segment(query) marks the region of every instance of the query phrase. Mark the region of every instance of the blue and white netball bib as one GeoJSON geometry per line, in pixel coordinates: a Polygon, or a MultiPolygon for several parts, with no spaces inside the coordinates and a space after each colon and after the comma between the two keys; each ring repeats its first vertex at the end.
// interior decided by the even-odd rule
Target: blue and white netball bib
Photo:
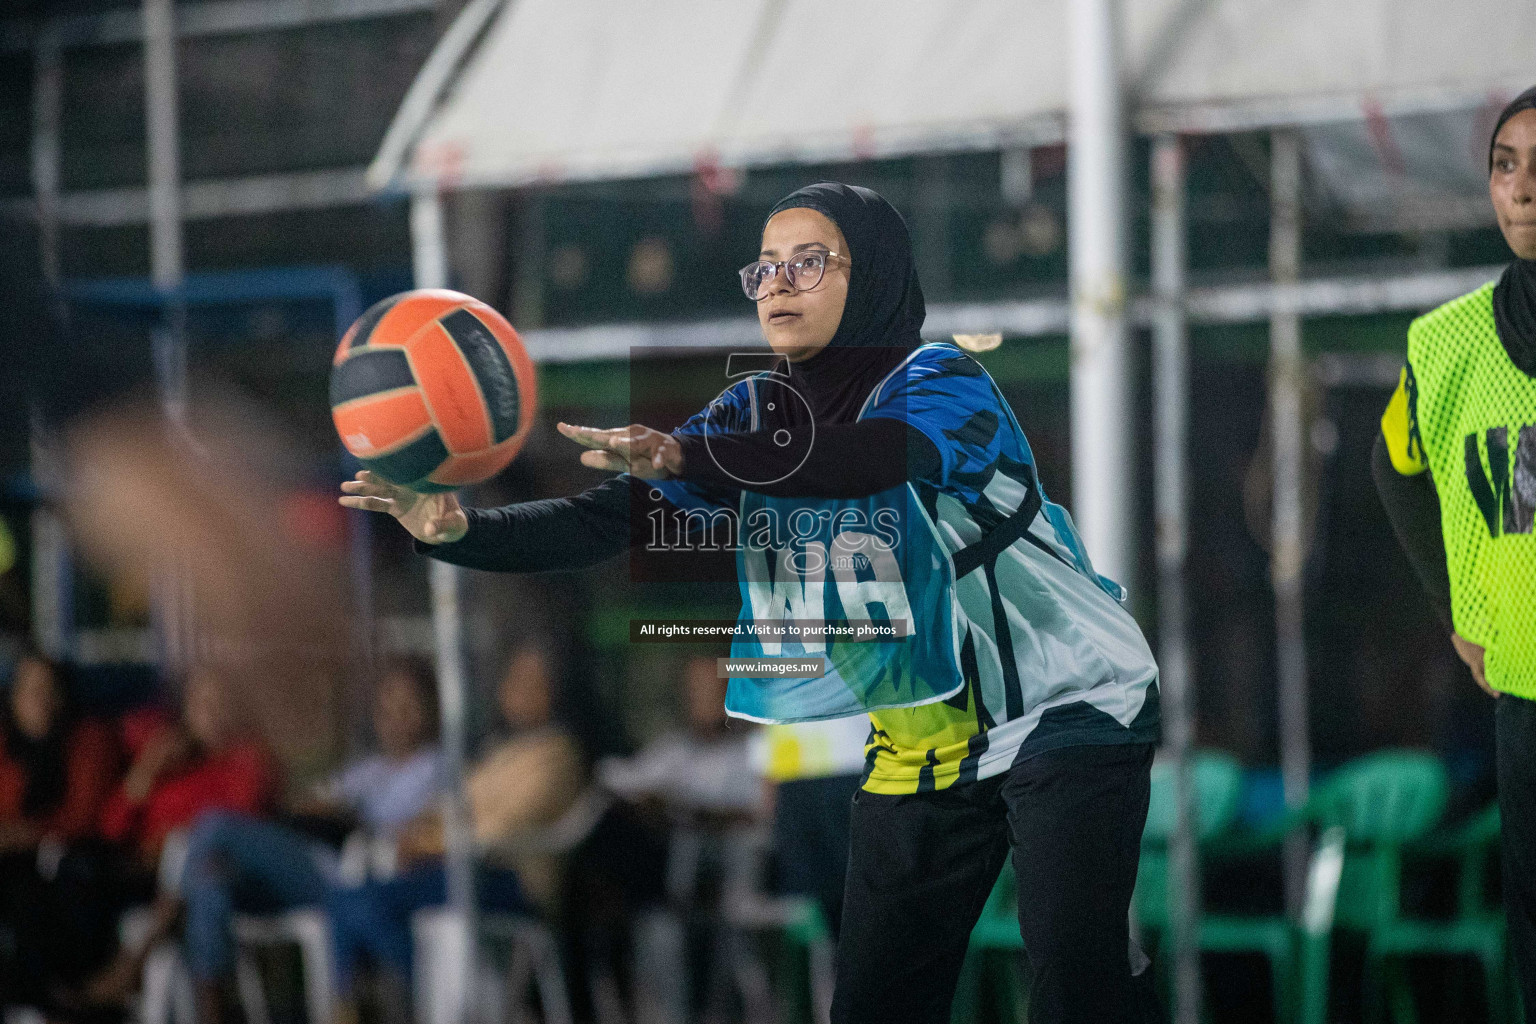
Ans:
{"type": "MultiPolygon", "coordinates": [[[[931,342],[916,349],[871,392],[858,418],[898,418],[933,442],[941,464],[922,478],[864,499],[774,498],[743,488],[727,496],[678,480],[657,482],[657,488],[681,509],[738,513],[737,564],[743,605],[731,654],[735,658],[825,658],[825,672],[819,679],[735,678],[728,684],[727,711],[734,716],[779,724],[936,703],[972,686],[971,704],[993,725],[1010,724],[1014,749],[1050,708],[1081,701],[1125,728],[1136,718],[1156,677],[1156,665],[1137,624],[1123,607],[1124,588],[1095,571],[1066,510],[1045,498],[1024,432],[981,364],[951,344],[931,342]],[[861,642],[836,632],[838,626],[857,622],[902,623],[902,637],[861,642]],[[769,634],[764,628],[788,622],[803,627],[799,635],[769,634]]],[[[759,430],[757,379],[733,386],[678,432],[759,430]]],[[[999,736],[997,758],[1009,752],[999,736]]]]}
{"type": "Polygon", "coordinates": [[[864,499],[777,498],[742,491],[737,559],[742,605],[732,658],[825,658],[826,673],[818,679],[731,678],[725,706],[731,715],[761,722],[792,722],[845,717],[873,710],[929,704],[953,695],[965,686],[959,664],[959,639],[951,607],[951,562],[910,486],[903,485],[864,499]],[[878,637],[881,627],[890,627],[895,637],[878,637]],[[779,635],[779,628],[797,629],[798,635],[779,635]]]}

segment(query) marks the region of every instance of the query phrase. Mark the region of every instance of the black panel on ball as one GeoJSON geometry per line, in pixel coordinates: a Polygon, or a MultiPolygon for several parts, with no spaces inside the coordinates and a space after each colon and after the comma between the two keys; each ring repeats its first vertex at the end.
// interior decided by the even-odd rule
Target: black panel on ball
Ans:
{"type": "Polygon", "coordinates": [[[349,349],[353,349],[367,345],[373,331],[383,317],[402,297],[402,293],[381,300],[372,306],[357,320],[349,349]]]}
{"type": "Polygon", "coordinates": [[[348,401],[404,387],[414,386],[415,381],[405,350],[388,348],[369,351],[352,353],[341,363],[333,368],[330,380],[330,405],[334,408],[348,401]]]}
{"type": "Polygon", "coordinates": [[[468,309],[459,309],[443,317],[439,321],[464,356],[479,384],[492,422],[494,440],[498,443],[515,435],[519,425],[521,397],[519,383],[509,359],[491,330],[468,309]]]}
{"type": "Polygon", "coordinates": [[[420,491],[446,490],[452,489],[429,484],[425,479],[450,455],[435,427],[428,430],[423,436],[388,454],[369,459],[360,460],[364,467],[379,474],[391,482],[420,491]]]}

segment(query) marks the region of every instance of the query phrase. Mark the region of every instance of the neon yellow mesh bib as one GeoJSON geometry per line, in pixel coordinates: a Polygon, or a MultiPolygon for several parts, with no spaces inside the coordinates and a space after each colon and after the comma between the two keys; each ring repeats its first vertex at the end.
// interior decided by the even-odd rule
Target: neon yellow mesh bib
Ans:
{"type": "Polygon", "coordinates": [[[1527,698],[1536,698],[1536,448],[1536,381],[1513,365],[1498,338],[1493,313],[1491,283],[1416,320],[1409,330],[1408,359],[1415,385],[1412,415],[1438,491],[1450,580],[1453,618],[1458,634],[1484,647],[1487,680],[1494,689],[1527,698]]]}

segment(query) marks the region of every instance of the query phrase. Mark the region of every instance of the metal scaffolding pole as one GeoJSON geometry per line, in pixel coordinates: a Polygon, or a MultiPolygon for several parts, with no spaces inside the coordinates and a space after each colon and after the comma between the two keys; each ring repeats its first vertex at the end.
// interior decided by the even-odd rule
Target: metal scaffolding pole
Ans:
{"type": "Polygon", "coordinates": [[[1194,709],[1185,579],[1187,545],[1188,335],[1185,307],[1187,247],[1184,152],[1179,138],[1172,135],[1157,136],[1152,153],[1151,267],[1154,298],[1153,331],[1155,446],[1155,496],[1160,686],[1165,727],[1164,751],[1175,769],[1176,820],[1169,846],[1172,887],[1170,942],[1174,973],[1174,1024],[1198,1024],[1201,1018],[1201,979],[1198,934],[1200,894],[1190,758],[1194,709]]]}
{"type": "MultiPolygon", "coordinates": [[[[73,567],[64,526],[51,501],[58,489],[58,458],[39,407],[35,402],[31,410],[30,441],[31,478],[43,496],[31,513],[33,633],[40,647],[52,657],[73,657],[73,567]]],[[[57,33],[44,31],[38,38],[33,60],[32,150],[31,173],[36,206],[41,270],[51,297],[59,283],[60,139],[62,115],[62,48],[57,33]]]]}
{"type": "MultiPolygon", "coordinates": [[[[1294,130],[1277,130],[1271,134],[1271,220],[1269,257],[1272,280],[1278,291],[1270,322],[1270,395],[1273,481],[1271,543],[1271,570],[1275,599],[1280,755],[1286,804],[1289,809],[1299,808],[1307,800],[1309,767],[1308,688],[1304,623],[1303,571],[1306,545],[1302,504],[1304,424],[1303,397],[1305,366],[1302,352],[1301,317],[1293,296],[1300,277],[1301,247],[1301,142],[1294,130]]],[[[1300,912],[1307,850],[1300,836],[1288,840],[1285,852],[1285,882],[1288,908],[1300,912]]]]}
{"type": "Polygon", "coordinates": [[[1132,399],[1126,318],[1127,230],[1125,208],[1125,122],[1119,69],[1118,8],[1115,0],[1076,0],[1070,5],[1071,101],[1069,132],[1069,245],[1071,292],[1071,402],[1073,507],[1095,569],[1135,590],[1136,551],[1131,419],[1132,399]]]}
{"type": "MultiPolygon", "coordinates": [[[[162,410],[172,432],[186,430],[187,398],[187,360],[184,301],[181,291],[184,279],[175,0],[143,0],[142,13],[145,98],[151,281],[164,300],[161,321],[152,333],[152,350],[162,410]]],[[[155,607],[167,664],[183,668],[194,659],[193,604],[189,573],[173,564],[156,583],[155,607]]]]}
{"type": "Polygon", "coordinates": [[[184,422],[186,407],[186,356],[182,303],[177,296],[184,278],[179,151],[179,122],[174,0],[143,0],[149,219],[151,252],[151,277],[154,287],[168,298],[165,320],[155,335],[155,361],[166,415],[177,424],[184,422]]]}
{"type": "MultiPolygon", "coordinates": [[[[453,966],[452,977],[441,994],[432,1019],[453,1022],[470,1022],[477,1017],[477,1008],[470,998],[477,959],[473,840],[463,787],[466,762],[467,707],[458,568],[435,559],[429,561],[429,581],[441,714],[442,749],[449,786],[442,800],[447,884],[447,907],[451,923],[444,945],[444,962],[453,966]]],[[[410,214],[415,286],[422,288],[446,288],[449,278],[442,197],[435,188],[413,193],[410,214]]]]}

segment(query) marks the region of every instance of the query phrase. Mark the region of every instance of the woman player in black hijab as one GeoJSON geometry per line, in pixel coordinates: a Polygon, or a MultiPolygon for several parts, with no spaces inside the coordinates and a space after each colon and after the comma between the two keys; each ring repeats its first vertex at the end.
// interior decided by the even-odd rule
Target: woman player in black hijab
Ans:
{"type": "Polygon", "coordinates": [[[1018,878],[1020,927],[1035,979],[1030,1003],[1033,1021],[1136,1022],[1156,1017],[1145,959],[1130,941],[1127,918],[1148,798],[1148,772],[1158,728],[1155,664],[1116,583],[1096,574],[1066,511],[1046,500],[1018,420],[981,365],[950,343],[922,343],[923,302],[904,222],[886,200],[866,189],[824,182],[792,193],[770,212],[758,258],[739,272],[769,345],[788,366],[740,380],[673,434],[637,425],[604,431],[561,424],[561,432],[589,448],[582,463],[622,474],[576,497],[464,510],[451,495],[415,495],[366,473],[343,485],[345,505],[394,514],[431,556],[480,569],[535,571],[587,566],[644,540],[630,535],[632,504],[736,515],[744,623],[870,623],[897,636],[875,643],[737,635],[734,657],[812,656],[821,660],[820,678],[732,678],[726,709],[740,717],[777,723],[870,714],[865,779],[852,807],[850,859],[838,954],[834,1021],[946,1021],[971,929],[1011,849],[1018,878]]]}
{"type": "Polygon", "coordinates": [[[1515,258],[1498,280],[1450,302],[1413,322],[1399,386],[1383,416],[1372,459],[1373,476],[1392,525],[1456,651],[1482,689],[1495,697],[1497,784],[1502,830],[1503,890],[1511,950],[1526,1008],[1536,1007],[1536,709],[1536,387],[1536,87],[1522,93],[1501,111],[1490,139],[1488,154],[1489,191],[1496,221],[1515,258]]]}

